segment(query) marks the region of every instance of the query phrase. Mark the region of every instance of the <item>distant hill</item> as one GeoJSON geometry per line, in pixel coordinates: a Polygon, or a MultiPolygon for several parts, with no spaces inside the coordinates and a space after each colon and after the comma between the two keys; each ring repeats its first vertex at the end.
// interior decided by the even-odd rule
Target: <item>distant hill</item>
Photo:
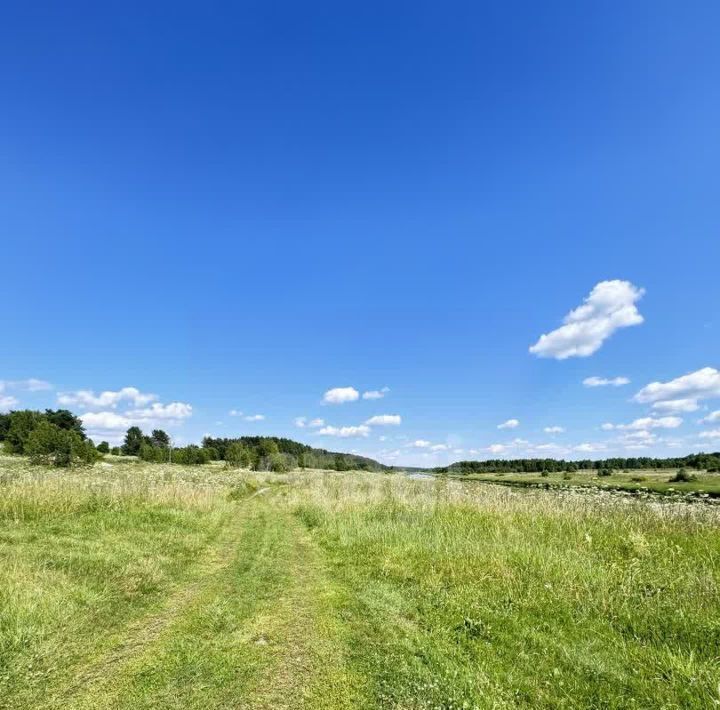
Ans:
{"type": "Polygon", "coordinates": [[[341,470],[386,471],[392,469],[370,458],[350,453],[336,452],[310,446],[290,439],[278,437],[243,436],[235,438],[222,438],[204,437],[202,444],[203,448],[210,448],[216,451],[220,459],[224,459],[227,448],[234,443],[239,443],[251,450],[258,450],[264,442],[270,441],[275,442],[280,453],[293,458],[299,467],[341,470]]]}

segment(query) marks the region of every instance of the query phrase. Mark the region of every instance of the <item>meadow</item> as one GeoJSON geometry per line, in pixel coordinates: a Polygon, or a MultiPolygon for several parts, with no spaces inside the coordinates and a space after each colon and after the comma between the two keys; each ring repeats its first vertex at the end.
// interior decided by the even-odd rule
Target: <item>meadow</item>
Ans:
{"type": "Polygon", "coordinates": [[[679,469],[647,470],[640,469],[628,471],[614,471],[608,476],[599,475],[597,470],[582,470],[571,472],[526,473],[519,472],[467,474],[462,476],[463,481],[482,481],[507,485],[534,487],[542,486],[556,488],[582,487],[631,492],[638,494],[659,494],[673,497],[720,498],[720,474],[694,470],[684,470],[690,480],[682,481],[675,480],[679,469]]]}
{"type": "Polygon", "coordinates": [[[196,466],[145,463],[110,456],[90,469],[60,470],[29,465],[23,457],[0,456],[0,708],[708,708],[720,704],[720,508],[702,501],[686,502],[659,497],[635,498],[584,489],[528,490],[447,478],[412,480],[402,475],[308,470],[281,474],[227,470],[219,463],[196,466]]]}

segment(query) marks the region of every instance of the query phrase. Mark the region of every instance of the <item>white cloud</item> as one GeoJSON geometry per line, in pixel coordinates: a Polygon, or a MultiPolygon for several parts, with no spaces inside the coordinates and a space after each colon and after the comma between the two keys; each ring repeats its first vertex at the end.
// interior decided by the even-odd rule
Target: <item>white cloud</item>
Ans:
{"type": "Polygon", "coordinates": [[[112,411],[103,411],[101,412],[87,412],[80,415],[83,425],[90,430],[126,430],[137,423],[125,416],[112,411]]]}
{"type": "Polygon", "coordinates": [[[494,454],[499,454],[504,453],[507,447],[502,444],[493,444],[487,447],[487,451],[494,454]]]}
{"type": "Polygon", "coordinates": [[[295,425],[299,428],[318,428],[324,426],[325,422],[322,418],[316,418],[309,421],[308,422],[307,417],[297,417],[295,420],[295,425]]]}
{"type": "Polygon", "coordinates": [[[666,382],[652,382],[641,389],[634,397],[634,401],[644,404],[651,404],[654,408],[669,411],[694,411],[697,407],[698,400],[709,399],[720,397],[720,371],[711,367],[706,367],[666,382]]]}
{"type": "Polygon", "coordinates": [[[683,422],[682,417],[672,416],[668,416],[659,418],[647,417],[639,418],[628,424],[618,424],[606,423],[601,426],[604,431],[617,430],[643,430],[656,428],[673,429],[679,427],[683,422]]]}
{"type": "Polygon", "coordinates": [[[518,427],[520,423],[518,419],[509,419],[501,424],[497,425],[497,429],[513,429],[518,427]]]}
{"type": "Polygon", "coordinates": [[[540,444],[534,447],[536,451],[555,451],[564,450],[567,448],[555,443],[546,443],[544,444],[540,444]]]}
{"type": "Polygon", "coordinates": [[[565,432],[565,428],[561,426],[549,426],[544,428],[544,432],[547,433],[552,434],[557,433],[561,433],[565,432]]]}
{"type": "Polygon", "coordinates": [[[720,409],[712,412],[702,419],[701,418],[700,423],[710,423],[720,421],[720,409]]]}
{"type": "Polygon", "coordinates": [[[323,402],[327,404],[340,404],[348,402],[357,401],[359,398],[359,393],[354,387],[340,387],[336,388],[333,388],[325,392],[323,396],[323,402]]]}
{"type": "Polygon", "coordinates": [[[61,405],[70,406],[78,406],[90,409],[107,407],[116,408],[120,402],[127,402],[137,407],[142,407],[158,399],[156,394],[143,393],[134,387],[125,387],[117,391],[104,391],[97,395],[91,390],[80,390],[73,392],[66,392],[58,394],[58,401],[61,405]]]}
{"type": "Polygon", "coordinates": [[[634,303],[642,297],[644,290],[635,286],[628,281],[616,280],[600,281],[585,299],[583,304],[568,313],[563,320],[564,325],[546,334],[542,334],[537,342],[529,348],[530,352],[540,357],[550,357],[561,360],[571,357],[585,357],[593,354],[602,346],[603,342],[618,329],[641,324],[644,320],[634,303]]]}
{"type": "Polygon", "coordinates": [[[601,443],[583,443],[574,447],[574,450],[578,452],[591,453],[604,450],[606,449],[606,445],[601,443]]]}
{"type": "Polygon", "coordinates": [[[431,446],[431,442],[426,440],[419,439],[408,445],[415,448],[428,448],[431,446]]]}
{"type": "Polygon", "coordinates": [[[192,416],[192,405],[180,402],[173,402],[166,405],[158,403],[153,403],[150,407],[141,409],[131,410],[126,412],[126,416],[132,419],[143,420],[162,420],[166,419],[181,420],[192,416]]]}
{"type": "Polygon", "coordinates": [[[429,447],[431,451],[444,451],[448,449],[449,448],[447,445],[443,444],[436,444],[429,447]]]}
{"type": "Polygon", "coordinates": [[[230,416],[237,417],[243,416],[243,412],[236,409],[231,409],[228,413],[230,416]]]}
{"type": "Polygon", "coordinates": [[[385,394],[391,390],[387,387],[384,387],[380,390],[372,390],[363,392],[362,397],[365,400],[376,400],[384,398],[385,394]]]}
{"type": "Polygon", "coordinates": [[[247,415],[243,417],[244,420],[250,422],[254,422],[261,421],[265,420],[265,415],[261,414],[256,414],[252,415],[247,415]]]}
{"type": "Polygon", "coordinates": [[[699,434],[700,438],[720,438],[720,429],[715,429],[717,430],[712,430],[704,431],[699,434]]]}
{"type": "Polygon", "coordinates": [[[383,415],[376,415],[365,421],[365,424],[371,426],[396,426],[401,424],[402,420],[400,415],[392,415],[387,414],[383,415]]]}
{"type": "Polygon", "coordinates": [[[688,413],[696,411],[699,407],[697,400],[691,399],[678,399],[674,400],[670,400],[654,402],[652,405],[652,409],[662,412],[671,412],[675,413],[680,412],[688,413]]]}
{"type": "Polygon", "coordinates": [[[369,427],[365,425],[360,425],[358,426],[345,426],[341,427],[329,426],[325,426],[318,431],[318,434],[326,436],[331,436],[343,438],[358,437],[367,437],[370,431],[369,427]]]}
{"type": "Polygon", "coordinates": [[[14,408],[19,404],[19,400],[12,396],[0,396],[0,412],[4,412],[14,408]]]}
{"type": "Polygon", "coordinates": [[[35,378],[30,378],[25,380],[5,381],[0,381],[0,391],[9,388],[33,392],[44,391],[52,389],[53,385],[47,381],[35,378]]]}
{"type": "Polygon", "coordinates": [[[587,387],[591,387],[612,386],[616,387],[626,385],[630,383],[630,379],[621,376],[612,378],[605,378],[594,376],[584,379],[582,384],[587,387]]]}

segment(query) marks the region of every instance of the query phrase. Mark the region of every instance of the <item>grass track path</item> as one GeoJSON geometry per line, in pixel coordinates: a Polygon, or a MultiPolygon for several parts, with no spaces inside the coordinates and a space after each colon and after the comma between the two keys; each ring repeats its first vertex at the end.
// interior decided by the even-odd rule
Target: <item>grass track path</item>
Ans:
{"type": "Polygon", "coordinates": [[[44,708],[283,708],[331,708],[358,707],[350,689],[359,685],[346,668],[341,630],[332,613],[334,591],[325,574],[322,557],[303,526],[293,517],[264,501],[266,488],[241,502],[194,570],[192,579],[167,598],[160,610],[128,625],[100,657],[88,659],[70,684],[56,690],[42,702],[44,708]]]}

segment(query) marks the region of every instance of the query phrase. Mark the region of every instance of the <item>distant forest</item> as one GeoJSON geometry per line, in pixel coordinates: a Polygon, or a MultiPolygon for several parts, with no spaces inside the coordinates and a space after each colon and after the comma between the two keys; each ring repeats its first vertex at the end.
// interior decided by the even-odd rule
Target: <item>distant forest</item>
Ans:
{"type": "Polygon", "coordinates": [[[232,438],[204,438],[201,446],[172,447],[170,437],[163,429],[153,429],[148,435],[136,426],[128,428],[121,446],[112,447],[105,440],[96,444],[87,437],[81,419],[68,410],[55,410],[47,409],[43,412],[30,410],[18,410],[0,415],[0,440],[6,453],[28,455],[33,463],[60,466],[89,465],[105,454],[136,457],[149,462],[164,462],[188,465],[207,463],[211,461],[224,461],[228,467],[244,468],[281,472],[299,468],[318,468],[342,471],[352,470],[383,471],[389,468],[369,458],[347,453],[334,452],[309,446],[286,438],[251,436],[232,438]]]}
{"type": "Polygon", "coordinates": [[[713,453],[699,453],[677,458],[621,457],[596,460],[584,459],[586,460],[569,461],[553,459],[499,459],[480,461],[459,461],[448,466],[434,469],[437,473],[455,473],[460,474],[514,472],[526,473],[575,471],[582,470],[634,470],[687,468],[712,472],[720,472],[720,452],[713,453]]]}

